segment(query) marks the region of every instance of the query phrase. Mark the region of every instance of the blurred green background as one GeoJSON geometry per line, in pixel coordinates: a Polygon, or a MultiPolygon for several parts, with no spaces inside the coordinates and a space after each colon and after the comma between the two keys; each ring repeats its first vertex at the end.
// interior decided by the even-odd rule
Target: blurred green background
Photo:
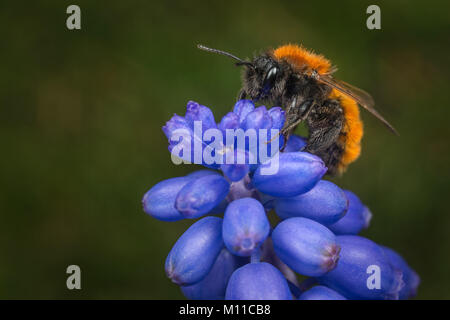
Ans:
{"type": "Polygon", "coordinates": [[[399,131],[400,137],[393,136],[373,117],[362,110],[365,127],[362,155],[343,177],[333,180],[342,187],[354,190],[374,213],[371,227],[362,234],[399,251],[422,278],[418,299],[450,299],[450,219],[448,202],[450,174],[449,123],[449,4],[442,1],[376,1],[381,8],[382,30],[366,29],[366,8],[373,1],[235,1],[220,2],[78,1],[2,1],[0,5],[1,62],[0,93],[1,188],[0,195],[0,298],[77,299],[129,298],[158,299],[183,298],[178,288],[165,277],[163,263],[170,248],[192,221],[169,223],[158,221],[146,215],[141,208],[141,197],[151,186],[166,178],[183,175],[193,170],[193,166],[172,164],[161,127],[174,113],[183,114],[187,100],[195,100],[214,109],[217,119],[230,110],[240,87],[240,71],[228,59],[196,50],[195,44],[200,43],[230,51],[241,57],[250,57],[261,50],[290,42],[299,43],[325,55],[339,67],[337,77],[367,90],[374,96],[378,108],[399,131]],[[80,265],[82,272],[82,290],[67,291],[65,270],[69,264],[80,265]],[[71,31],[66,28],[66,8],[70,3],[81,6],[82,30],[71,31]]]}

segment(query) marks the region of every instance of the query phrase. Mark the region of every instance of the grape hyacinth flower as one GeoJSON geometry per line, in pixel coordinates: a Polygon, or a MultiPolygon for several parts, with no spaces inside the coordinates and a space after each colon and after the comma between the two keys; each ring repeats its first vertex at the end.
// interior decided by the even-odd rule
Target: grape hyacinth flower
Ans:
{"type": "Polygon", "coordinates": [[[158,183],[145,193],[142,201],[144,212],[160,221],[196,220],[178,239],[167,256],[165,267],[166,273],[188,299],[223,299],[242,300],[275,299],[292,300],[399,299],[408,299],[415,295],[420,281],[419,276],[397,252],[357,235],[369,226],[372,214],[356,194],[322,178],[328,169],[318,156],[301,151],[306,144],[305,138],[295,135],[290,136],[282,153],[280,149],[284,144],[283,137],[276,134],[284,125],[284,112],[279,106],[268,109],[264,106],[255,107],[251,100],[241,100],[217,123],[210,108],[191,101],[187,105],[185,116],[174,115],[162,129],[169,141],[169,150],[174,163],[196,163],[206,167],[182,177],[171,178],[158,183]],[[297,275],[309,277],[299,286],[297,275]],[[276,161],[276,170],[270,170],[276,161]]]}

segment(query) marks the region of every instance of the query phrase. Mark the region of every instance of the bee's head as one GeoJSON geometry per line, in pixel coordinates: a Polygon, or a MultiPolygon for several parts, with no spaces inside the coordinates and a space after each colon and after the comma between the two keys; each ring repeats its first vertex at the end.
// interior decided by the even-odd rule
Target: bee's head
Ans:
{"type": "Polygon", "coordinates": [[[256,57],[251,63],[252,67],[248,67],[244,72],[243,80],[245,89],[247,93],[253,100],[257,100],[264,99],[270,96],[270,94],[276,83],[276,79],[280,79],[281,69],[277,61],[269,55],[265,54],[256,57]]]}
{"type": "Polygon", "coordinates": [[[246,93],[254,100],[260,100],[268,97],[275,84],[276,80],[280,77],[281,69],[275,59],[269,55],[266,54],[258,56],[252,61],[245,61],[227,52],[206,47],[202,45],[197,45],[198,48],[206,51],[216,53],[227,56],[237,61],[235,65],[247,67],[244,72],[243,83],[246,93]]]}

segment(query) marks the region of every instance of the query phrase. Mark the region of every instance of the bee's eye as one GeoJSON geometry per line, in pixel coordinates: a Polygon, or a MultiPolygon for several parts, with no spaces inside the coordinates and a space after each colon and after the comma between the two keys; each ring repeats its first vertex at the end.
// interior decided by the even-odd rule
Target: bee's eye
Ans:
{"type": "Polygon", "coordinates": [[[264,80],[263,86],[264,90],[269,90],[272,88],[275,81],[278,70],[278,68],[274,67],[272,67],[268,72],[264,80]]]}

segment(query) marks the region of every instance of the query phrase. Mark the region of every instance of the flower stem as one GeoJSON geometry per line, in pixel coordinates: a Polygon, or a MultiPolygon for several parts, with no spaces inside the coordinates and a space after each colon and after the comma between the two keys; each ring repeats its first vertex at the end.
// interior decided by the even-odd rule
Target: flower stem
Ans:
{"type": "Polygon", "coordinates": [[[260,247],[259,247],[255,249],[251,256],[250,262],[253,263],[259,263],[260,261],[261,255],[261,251],[260,247]]]}

